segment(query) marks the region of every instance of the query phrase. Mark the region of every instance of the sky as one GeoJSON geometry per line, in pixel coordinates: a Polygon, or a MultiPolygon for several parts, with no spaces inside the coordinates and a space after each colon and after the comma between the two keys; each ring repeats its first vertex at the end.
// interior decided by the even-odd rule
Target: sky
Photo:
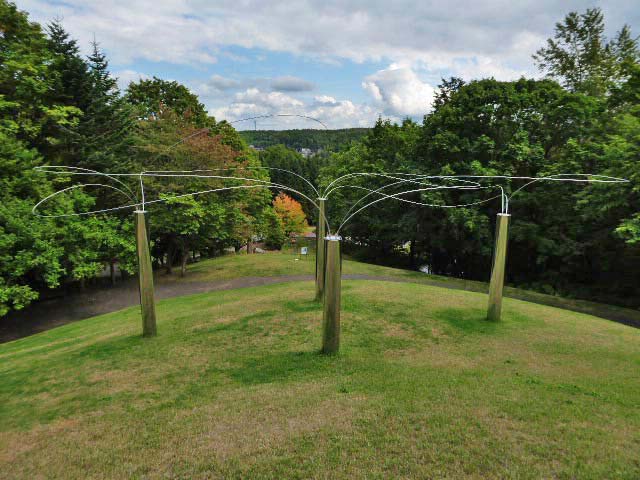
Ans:
{"type": "Polygon", "coordinates": [[[15,0],[19,8],[28,12],[32,20],[45,24],[57,17],[86,52],[94,37],[110,59],[110,69],[123,89],[131,81],[156,77],[181,82],[197,95],[210,113],[218,120],[234,121],[237,129],[318,128],[318,123],[298,117],[279,117],[236,122],[249,117],[274,114],[297,114],[317,118],[329,128],[370,127],[379,116],[397,121],[407,117],[420,120],[429,110],[440,79],[455,76],[468,80],[489,77],[504,80],[540,76],[530,56],[553,35],[554,25],[570,11],[582,11],[595,6],[602,8],[609,37],[627,23],[635,36],[640,34],[640,5],[631,0],[590,1],[566,0],[459,0],[455,1],[345,0],[258,1],[234,0],[15,0]]]}

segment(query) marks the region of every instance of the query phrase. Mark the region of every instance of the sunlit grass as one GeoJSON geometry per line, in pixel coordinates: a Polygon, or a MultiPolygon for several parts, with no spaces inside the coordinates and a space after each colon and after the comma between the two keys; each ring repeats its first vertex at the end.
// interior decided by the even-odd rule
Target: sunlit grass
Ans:
{"type": "MultiPolygon", "coordinates": [[[[269,253],[252,255],[231,255],[204,260],[189,266],[188,274],[183,278],[176,276],[159,276],[159,282],[212,282],[229,280],[244,277],[298,276],[315,274],[315,259],[314,255],[304,256],[289,253],[269,253]]],[[[416,271],[387,267],[354,261],[346,258],[343,261],[343,274],[348,275],[363,275],[415,282],[430,285],[457,288],[474,292],[488,292],[488,283],[435,275],[429,275],[416,271]]],[[[616,306],[549,295],[533,291],[506,286],[504,291],[506,296],[523,300],[559,307],[625,322],[633,322],[640,326],[640,311],[616,306]]]]}
{"type": "Polygon", "coordinates": [[[142,340],[138,308],[84,320],[0,346],[0,477],[11,478],[388,478],[639,478],[640,331],[586,315],[506,299],[502,324],[484,322],[485,295],[422,285],[350,280],[344,282],[342,348],[338,357],[319,356],[321,307],[313,301],[313,282],[301,282],[175,298],[158,302],[159,337],[142,340]]]}

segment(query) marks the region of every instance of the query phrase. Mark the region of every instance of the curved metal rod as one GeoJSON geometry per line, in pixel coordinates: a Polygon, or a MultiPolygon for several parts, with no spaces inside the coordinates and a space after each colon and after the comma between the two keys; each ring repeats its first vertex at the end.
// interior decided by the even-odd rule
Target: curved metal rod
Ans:
{"type": "Polygon", "coordinates": [[[192,172],[198,172],[197,171],[173,171],[179,173],[167,174],[158,172],[156,173],[147,172],[140,173],[141,177],[155,177],[160,178],[164,177],[179,178],[213,178],[223,180],[232,180],[256,182],[262,185],[272,185],[291,191],[300,195],[308,200],[317,208],[319,208],[315,202],[306,195],[286,185],[280,184],[274,182],[258,179],[244,177],[240,177],[216,175],[209,175],[189,174],[192,172]]]}
{"type": "Polygon", "coordinates": [[[155,171],[154,170],[148,171],[144,171],[143,174],[152,173],[163,173],[161,172],[169,173],[174,172],[178,173],[189,172],[209,172],[218,171],[245,170],[273,170],[280,171],[291,174],[299,178],[308,184],[314,191],[319,198],[320,194],[313,184],[306,178],[301,175],[289,170],[275,167],[225,167],[227,168],[209,169],[199,169],[187,171],[183,170],[155,171]]]}
{"type": "Polygon", "coordinates": [[[473,184],[478,182],[467,181],[453,176],[439,175],[416,174],[406,173],[398,173],[376,172],[356,172],[354,173],[346,174],[332,181],[325,189],[325,197],[328,197],[337,187],[329,188],[334,184],[347,178],[359,176],[374,177],[380,177],[398,180],[405,180],[401,177],[409,177],[423,179],[444,179],[455,178],[460,181],[473,184]]]}
{"type": "MultiPolygon", "coordinates": [[[[269,188],[280,188],[297,194],[306,199],[317,209],[320,209],[317,203],[305,194],[289,186],[264,180],[251,178],[216,175],[209,175],[189,174],[193,172],[204,171],[211,171],[209,170],[196,170],[188,171],[184,171],[165,171],[168,172],[177,172],[173,174],[165,174],[160,171],[156,172],[152,171],[147,172],[143,172],[142,176],[153,177],[165,177],[178,178],[182,177],[193,178],[213,178],[225,180],[233,180],[257,182],[262,186],[269,188]]],[[[330,227],[328,221],[325,216],[325,220],[327,227],[327,231],[330,232],[330,227]]]]}
{"type": "MultiPolygon", "coordinates": [[[[367,208],[381,201],[392,198],[411,193],[434,190],[449,189],[460,189],[459,186],[441,186],[433,188],[427,188],[410,190],[391,195],[379,194],[383,196],[365,205],[353,213],[341,223],[336,233],[338,235],[343,226],[358,213],[367,208]]],[[[427,204],[425,203],[410,201],[406,200],[409,203],[417,204],[423,206],[428,206],[442,208],[456,208],[476,205],[485,203],[499,197],[501,195],[496,195],[496,196],[483,200],[466,204],[448,205],[427,204]]],[[[465,186],[461,189],[470,189],[465,186]]],[[[483,188],[490,188],[488,187],[480,187],[483,188]]]]}
{"type": "Polygon", "coordinates": [[[297,114],[268,114],[266,115],[262,115],[251,117],[241,119],[230,122],[227,123],[231,124],[252,120],[264,118],[283,117],[296,117],[308,119],[316,122],[323,126],[325,130],[328,130],[328,126],[318,119],[310,116],[297,114]]]}
{"type": "MultiPolygon", "coordinates": [[[[402,195],[410,192],[402,192],[392,195],[386,196],[379,192],[383,189],[394,185],[403,183],[405,182],[399,181],[384,186],[376,190],[372,190],[365,187],[350,185],[339,186],[334,188],[344,188],[348,187],[358,189],[365,190],[369,192],[354,203],[344,216],[341,225],[343,225],[348,220],[348,216],[359,203],[371,195],[375,194],[379,195],[383,198],[392,198],[399,201],[420,206],[435,206],[433,204],[408,200],[394,195],[402,195]]],[[[462,190],[471,190],[488,189],[492,187],[482,187],[478,184],[477,186],[440,186],[433,184],[429,184],[421,182],[413,181],[411,183],[428,186],[433,186],[434,188],[429,190],[451,189],[462,190]]],[[[495,196],[490,199],[498,198],[498,196],[495,196]]],[[[499,185],[497,188],[503,189],[499,185]]]]}
{"type": "MultiPolygon", "coordinates": [[[[163,201],[164,199],[148,201],[144,201],[144,191],[142,204],[137,203],[136,201],[123,191],[113,186],[102,184],[79,184],[58,191],[53,194],[46,197],[35,205],[32,210],[33,214],[42,217],[56,218],[94,214],[120,210],[130,208],[138,208],[141,204],[143,212],[145,206],[163,201]],[[87,212],[44,216],[37,213],[37,208],[46,201],[60,194],[70,190],[95,185],[113,189],[119,191],[125,195],[130,200],[134,202],[132,204],[87,212]]],[[[299,191],[285,185],[265,181],[257,179],[250,179],[239,177],[216,176],[194,175],[170,175],[148,174],[143,176],[160,177],[185,177],[230,179],[259,182],[259,185],[243,185],[228,187],[224,187],[177,195],[170,198],[178,198],[220,191],[231,190],[241,188],[256,188],[260,187],[269,188],[275,188],[289,191],[297,194],[308,200],[315,208],[319,208],[317,204],[311,198],[299,191]]],[[[140,179],[142,188],[142,174],[136,174],[140,179]]],[[[330,231],[329,225],[327,220],[327,229],[330,231]]]]}
{"type": "Polygon", "coordinates": [[[115,176],[131,176],[131,174],[109,174],[90,169],[78,167],[53,165],[49,166],[38,166],[34,167],[34,170],[42,172],[46,174],[65,175],[94,175],[106,177],[118,183],[128,190],[130,194],[134,196],[136,200],[138,199],[137,194],[126,184],[117,178],[115,176]],[[57,169],[63,169],[60,171],[57,169]],[[64,171],[69,170],[71,171],[64,171]]]}
{"type": "Polygon", "coordinates": [[[506,213],[508,213],[509,201],[518,193],[530,185],[543,180],[550,181],[563,181],[581,183],[628,183],[629,180],[621,178],[602,175],[578,174],[557,174],[546,177],[538,178],[528,182],[514,191],[508,196],[506,196],[506,213]],[[595,179],[591,178],[583,179],[574,179],[560,178],[569,175],[573,176],[588,177],[599,177],[595,179]],[[600,178],[604,178],[606,180],[600,180],[600,178]]]}
{"type": "MultiPolygon", "coordinates": [[[[54,193],[47,196],[38,202],[32,209],[32,214],[42,218],[52,218],[72,216],[77,215],[75,214],[49,215],[42,215],[37,212],[38,207],[49,200],[65,192],[80,188],[95,186],[109,188],[119,192],[128,198],[128,199],[136,204],[136,199],[132,198],[129,194],[122,190],[118,188],[107,184],[93,183],[88,184],[84,184],[74,185],[58,191],[54,193]]],[[[99,212],[108,211],[109,209],[97,211],[95,213],[99,212]]]]}

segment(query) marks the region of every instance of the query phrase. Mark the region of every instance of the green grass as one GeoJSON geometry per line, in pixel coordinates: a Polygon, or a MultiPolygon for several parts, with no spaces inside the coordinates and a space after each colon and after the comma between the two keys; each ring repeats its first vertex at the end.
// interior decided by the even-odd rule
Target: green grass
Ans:
{"type": "MultiPolygon", "coordinates": [[[[352,280],[343,282],[342,352],[333,358],[319,355],[321,307],[311,300],[315,287],[309,281],[167,299],[158,303],[159,337],[141,339],[139,311],[134,308],[78,322],[0,346],[0,478],[476,478],[640,478],[640,420],[640,331],[586,315],[509,299],[504,302],[504,322],[484,322],[486,295],[422,285],[352,280]]],[[[242,268],[243,257],[236,257],[229,266],[242,268]]]]}
{"type": "MultiPolygon", "coordinates": [[[[287,253],[275,253],[240,255],[228,255],[204,260],[188,266],[187,274],[182,280],[175,275],[168,277],[160,275],[160,282],[168,278],[172,281],[216,281],[251,276],[260,277],[294,275],[313,275],[315,271],[315,259],[314,255],[302,256],[287,253]]],[[[343,273],[350,274],[375,275],[421,279],[425,277],[423,273],[407,270],[379,266],[345,259],[343,263],[343,273]]],[[[440,279],[446,279],[446,277],[436,277],[440,279]]]]}
{"type": "MultiPolygon", "coordinates": [[[[233,255],[204,260],[189,266],[187,275],[183,278],[176,276],[159,276],[159,281],[164,282],[184,281],[189,282],[202,282],[226,280],[242,277],[254,276],[258,277],[296,275],[313,275],[315,271],[315,256],[305,257],[282,253],[268,253],[256,255],[233,255]]],[[[571,310],[640,325],[640,311],[626,308],[581,300],[565,298],[507,286],[504,290],[504,295],[513,298],[571,310]]],[[[343,264],[343,274],[378,276],[430,285],[456,288],[474,292],[487,293],[488,283],[435,275],[429,275],[415,271],[380,266],[344,259],[343,264]]]]}

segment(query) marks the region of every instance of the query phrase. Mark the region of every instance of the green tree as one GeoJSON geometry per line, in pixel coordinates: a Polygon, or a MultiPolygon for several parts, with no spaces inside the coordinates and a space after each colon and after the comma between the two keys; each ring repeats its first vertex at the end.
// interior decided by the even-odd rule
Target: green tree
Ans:
{"type": "Polygon", "coordinates": [[[600,8],[592,8],[581,14],[574,12],[569,13],[562,23],[556,23],[554,38],[547,40],[546,47],[539,49],[533,57],[541,71],[546,72],[549,77],[559,80],[565,87],[573,91],[586,93],[590,95],[601,96],[608,92],[614,85],[624,80],[627,76],[630,65],[638,61],[639,53],[636,40],[632,38],[629,27],[625,25],[612,40],[608,40],[604,34],[604,17],[600,8]]]}
{"type": "Polygon", "coordinates": [[[191,93],[187,87],[175,81],[166,81],[154,76],[153,79],[147,80],[142,79],[138,82],[130,82],[126,92],[126,98],[128,102],[138,108],[140,115],[144,118],[150,119],[160,116],[165,109],[170,109],[192,122],[195,126],[202,127],[209,126],[209,120],[204,106],[195,94],[191,93]]]}

